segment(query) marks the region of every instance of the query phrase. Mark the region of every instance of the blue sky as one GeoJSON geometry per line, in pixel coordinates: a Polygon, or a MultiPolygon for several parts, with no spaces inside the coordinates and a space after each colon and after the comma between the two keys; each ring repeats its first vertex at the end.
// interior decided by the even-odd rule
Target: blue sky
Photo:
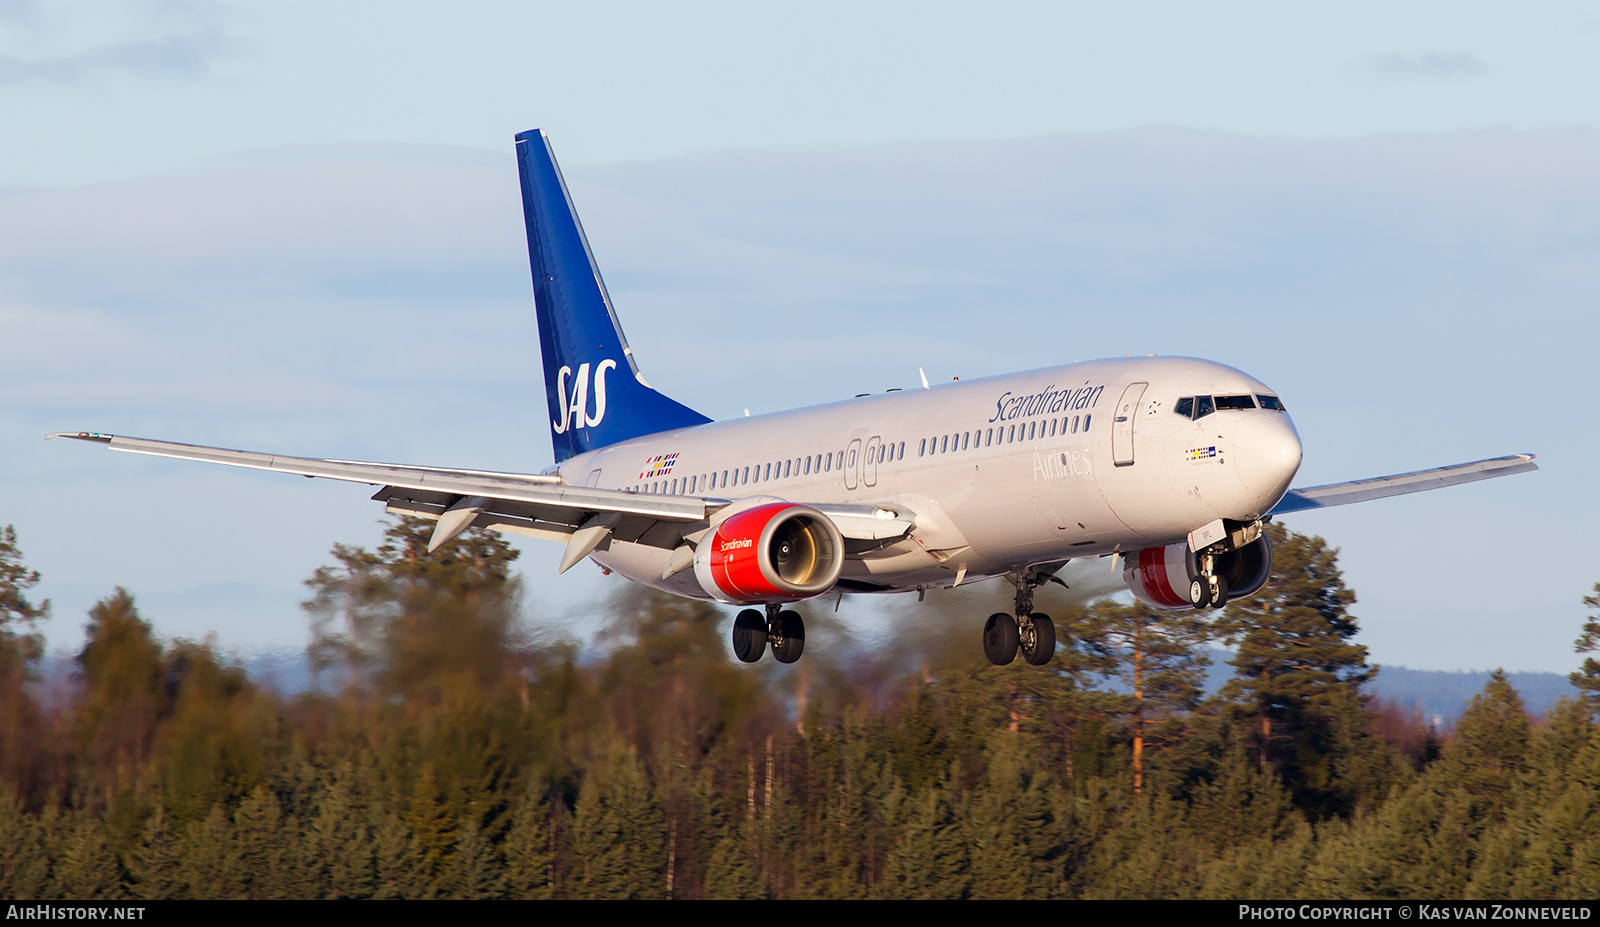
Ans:
{"type": "MultiPolygon", "coordinates": [[[[549,462],[510,136],[534,125],[549,130],[636,353],[655,385],[718,419],[915,383],[916,369],[967,377],[1121,353],[1199,354],[1249,370],[1285,395],[1307,446],[1300,484],[1341,480],[1527,450],[1541,454],[1539,474],[1301,517],[1289,523],[1338,545],[1374,661],[1432,668],[1571,669],[1583,595],[1600,576],[1592,345],[1600,282],[1600,7],[1556,3],[1514,12],[1492,5],[1131,4],[896,4],[474,5],[149,3],[60,5],[0,3],[0,523],[13,523],[56,608],[51,642],[72,647],[89,603],[125,584],[162,631],[243,646],[303,643],[300,585],[336,542],[372,543],[379,510],[358,487],[135,458],[39,439],[45,431],[85,428],[321,456],[535,470],[549,462]],[[817,359],[797,375],[774,361],[801,351],[817,359]]],[[[557,548],[524,544],[530,612],[577,633],[608,582],[586,568],[555,578],[557,548]]]]}

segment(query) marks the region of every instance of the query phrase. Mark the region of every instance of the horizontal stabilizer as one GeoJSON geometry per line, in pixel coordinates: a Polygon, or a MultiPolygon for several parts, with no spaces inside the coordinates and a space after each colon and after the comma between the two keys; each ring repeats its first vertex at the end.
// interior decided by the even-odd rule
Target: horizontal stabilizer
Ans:
{"type": "Polygon", "coordinates": [[[1520,454],[1418,471],[1347,482],[1290,490],[1268,515],[1355,503],[1521,473],[1538,469],[1532,454],[1520,454]]]}

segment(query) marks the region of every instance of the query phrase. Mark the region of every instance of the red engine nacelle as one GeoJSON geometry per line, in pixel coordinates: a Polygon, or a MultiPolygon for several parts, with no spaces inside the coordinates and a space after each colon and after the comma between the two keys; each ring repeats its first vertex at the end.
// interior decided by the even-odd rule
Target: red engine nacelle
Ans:
{"type": "Polygon", "coordinates": [[[831,588],[840,576],[844,561],[844,538],[828,516],[807,506],[780,502],[753,506],[726,519],[698,543],[694,561],[695,575],[704,591],[720,601],[731,604],[750,604],[791,602],[821,594],[831,588]]]}
{"type": "MultiPolygon", "coordinates": [[[[1126,556],[1123,578],[1138,599],[1153,607],[1172,610],[1194,608],[1201,580],[1195,557],[1189,550],[1186,542],[1160,547],[1146,548],[1126,556]]],[[[1270,573],[1271,563],[1270,545],[1264,535],[1244,546],[1215,556],[1214,567],[1227,588],[1227,598],[1234,599],[1253,594],[1264,585],[1270,573]]]]}

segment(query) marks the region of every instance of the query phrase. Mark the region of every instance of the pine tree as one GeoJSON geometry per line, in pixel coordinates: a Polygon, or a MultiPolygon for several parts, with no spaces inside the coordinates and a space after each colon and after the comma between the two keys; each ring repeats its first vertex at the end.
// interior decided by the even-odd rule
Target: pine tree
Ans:
{"type": "Polygon", "coordinates": [[[1004,730],[991,734],[987,769],[983,782],[970,795],[962,815],[967,857],[970,861],[970,893],[974,899],[1011,899],[1048,897],[1054,883],[1045,857],[1051,852],[1049,832],[1051,809],[1041,773],[1029,760],[1020,734],[1004,730]]]}
{"type": "Polygon", "coordinates": [[[553,855],[551,851],[551,832],[546,805],[538,796],[530,792],[516,805],[502,848],[505,859],[505,890],[509,898],[528,900],[540,900],[553,897],[553,855]]]}
{"type": "Polygon", "coordinates": [[[312,617],[313,641],[310,650],[314,670],[343,669],[348,684],[376,686],[385,696],[400,695],[412,700],[436,698],[440,682],[463,672],[483,686],[491,685],[506,673],[505,650],[515,634],[517,584],[510,567],[520,554],[500,533],[474,527],[432,553],[426,549],[434,524],[424,519],[399,518],[385,529],[384,542],[374,551],[337,544],[332,551],[340,566],[319,568],[306,583],[315,593],[305,606],[312,617]]]}
{"type": "Polygon", "coordinates": [[[764,898],[760,873],[750,852],[747,840],[743,834],[732,832],[715,839],[706,874],[706,898],[713,900],[754,900],[764,898]]]}
{"type": "Polygon", "coordinates": [[[1197,784],[1191,791],[1191,807],[1186,826],[1196,839],[1206,842],[1220,851],[1262,838],[1275,839],[1286,837],[1299,819],[1291,799],[1275,775],[1248,761],[1238,744],[1220,762],[1212,780],[1197,784]]]}
{"type": "Polygon", "coordinates": [[[265,779],[274,720],[259,692],[239,664],[221,665],[209,645],[177,640],[167,650],[161,670],[168,699],[153,765],[158,769],[165,792],[164,800],[173,826],[180,829],[205,816],[216,803],[232,804],[246,798],[265,779]]]}
{"type": "Polygon", "coordinates": [[[38,820],[24,810],[16,795],[6,783],[0,783],[0,898],[11,899],[41,898],[45,896],[50,873],[49,854],[44,845],[42,831],[38,820]]]}
{"type": "Polygon", "coordinates": [[[1092,636],[1116,657],[1117,673],[1127,691],[1125,713],[1128,719],[1134,792],[1143,791],[1146,748],[1167,746],[1176,734],[1169,722],[1193,709],[1201,698],[1208,660],[1203,650],[1211,634],[1203,619],[1192,611],[1160,612],[1139,601],[1123,606],[1108,600],[1097,603],[1089,612],[1092,636]]]}
{"type": "Polygon", "coordinates": [[[76,734],[87,766],[82,773],[86,785],[96,797],[109,803],[121,789],[131,788],[138,780],[153,745],[159,719],[167,712],[170,702],[161,646],[148,623],[139,616],[132,595],[120,588],[90,609],[85,643],[77,658],[81,684],[76,734]]]}
{"type": "Polygon", "coordinates": [[[1365,723],[1340,723],[1339,715],[1365,715],[1360,686],[1376,672],[1366,664],[1366,648],[1351,642],[1359,627],[1347,610],[1356,597],[1344,584],[1335,551],[1320,538],[1292,533],[1273,522],[1265,527],[1273,559],[1270,579],[1259,593],[1229,604],[1219,623],[1225,635],[1237,648],[1234,677],[1223,687],[1222,696],[1258,725],[1257,754],[1261,768],[1278,768],[1302,808],[1318,816],[1349,811],[1354,801],[1352,783],[1340,781],[1339,771],[1344,759],[1369,745],[1341,741],[1340,731],[1363,738],[1365,723]]]}
{"type": "Polygon", "coordinates": [[[1468,703],[1454,735],[1444,749],[1438,770],[1449,786],[1463,791],[1472,801],[1472,817],[1478,821],[1498,819],[1507,807],[1509,794],[1524,776],[1532,742],[1532,725],[1519,693],[1511,686],[1503,670],[1496,669],[1483,690],[1468,703]]]}
{"type": "Polygon", "coordinates": [[[664,897],[663,869],[666,861],[665,826],[646,772],[634,748],[612,744],[586,774],[572,819],[569,846],[571,877],[566,896],[575,899],[652,899],[664,897]]]}
{"type": "Polygon", "coordinates": [[[374,860],[376,883],[373,897],[380,899],[429,899],[435,897],[433,883],[410,831],[394,813],[384,814],[378,823],[374,837],[374,860]]]}
{"type": "Polygon", "coordinates": [[[235,809],[229,858],[244,897],[260,900],[302,897],[304,886],[293,883],[286,855],[290,848],[284,844],[283,834],[300,834],[298,823],[294,818],[285,818],[276,796],[263,787],[258,787],[235,809]]]}
{"type": "Polygon", "coordinates": [[[171,831],[168,817],[164,805],[158,804],[146,824],[140,839],[125,859],[124,864],[130,875],[131,891],[135,897],[146,900],[156,900],[180,897],[182,889],[182,843],[171,831]]]}
{"type": "Polygon", "coordinates": [[[898,803],[904,811],[897,815],[895,840],[886,857],[881,893],[885,898],[926,900],[959,900],[967,895],[969,866],[961,828],[955,817],[949,793],[937,782],[916,793],[904,796],[898,803]]]}
{"type": "Polygon", "coordinates": [[[441,864],[438,882],[440,894],[445,898],[475,900],[502,897],[505,888],[504,869],[476,821],[469,818],[460,832],[459,837],[449,856],[441,864]]]}
{"type": "MultiPolygon", "coordinates": [[[[1593,711],[1600,714],[1600,662],[1593,655],[1585,658],[1579,670],[1571,674],[1570,680],[1593,711]]],[[[1582,633],[1575,643],[1577,653],[1600,653],[1600,582],[1596,582],[1593,593],[1582,600],[1591,613],[1583,626],[1582,633]]]]}
{"type": "Polygon", "coordinates": [[[1095,842],[1087,867],[1092,873],[1086,892],[1087,897],[1103,899],[1174,899],[1194,897],[1198,893],[1200,881],[1199,862],[1205,856],[1185,825],[1183,805],[1160,794],[1146,792],[1133,798],[1110,828],[1095,842]]]}
{"type": "Polygon", "coordinates": [[[207,900],[244,899],[248,875],[241,870],[234,852],[233,821],[221,803],[213,806],[207,816],[186,829],[182,859],[182,871],[185,884],[183,897],[207,900]]]}
{"type": "Polygon", "coordinates": [[[431,764],[425,763],[413,784],[406,811],[405,822],[413,843],[420,855],[423,871],[435,878],[447,853],[456,840],[458,821],[452,817],[440,799],[438,782],[431,764]]]}
{"type": "Polygon", "coordinates": [[[98,815],[84,810],[75,810],[60,817],[51,832],[52,877],[49,893],[61,898],[86,901],[122,899],[126,897],[122,882],[120,862],[107,846],[106,829],[98,815]]]}
{"type": "Polygon", "coordinates": [[[301,838],[300,869],[306,897],[324,899],[361,899],[371,897],[375,889],[375,877],[372,835],[363,815],[358,814],[350,789],[342,776],[321,784],[313,813],[301,838]]]}
{"type": "Polygon", "coordinates": [[[27,598],[27,592],[41,581],[37,571],[27,569],[23,562],[13,526],[7,525],[0,532],[0,676],[29,670],[42,654],[42,638],[36,631],[37,623],[49,617],[50,604],[48,600],[35,605],[27,598]]]}
{"type": "Polygon", "coordinates": [[[1301,890],[1316,854],[1317,846],[1312,825],[1303,820],[1296,820],[1290,833],[1281,839],[1265,834],[1226,851],[1214,861],[1201,867],[1204,873],[1200,897],[1210,899],[1256,899],[1287,900],[1302,896],[1301,890]]]}

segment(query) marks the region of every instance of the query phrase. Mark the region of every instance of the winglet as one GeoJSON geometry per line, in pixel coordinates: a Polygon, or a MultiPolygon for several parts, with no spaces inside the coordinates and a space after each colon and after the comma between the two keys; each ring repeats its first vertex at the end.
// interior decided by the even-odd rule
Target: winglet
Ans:
{"type": "Polygon", "coordinates": [[[63,432],[46,434],[45,441],[58,437],[63,437],[100,443],[109,444],[115,436],[107,434],[82,432],[63,432]]]}

